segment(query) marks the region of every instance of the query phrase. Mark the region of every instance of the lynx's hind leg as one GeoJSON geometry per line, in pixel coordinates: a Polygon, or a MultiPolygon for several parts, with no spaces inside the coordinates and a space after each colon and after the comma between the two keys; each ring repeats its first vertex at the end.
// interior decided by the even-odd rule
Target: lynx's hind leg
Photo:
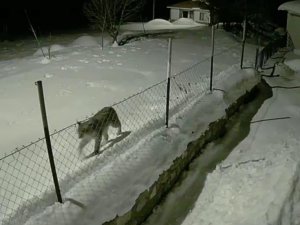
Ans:
{"type": "Polygon", "coordinates": [[[103,135],[103,142],[102,142],[104,146],[108,141],[109,136],[108,133],[108,126],[105,130],[104,128],[102,135],[103,135]]]}
{"type": "Polygon", "coordinates": [[[121,127],[121,123],[118,127],[117,135],[120,135],[122,132],[121,127]]]}
{"type": "Polygon", "coordinates": [[[121,127],[121,123],[117,115],[116,116],[116,120],[114,122],[113,127],[119,129],[117,131],[117,135],[121,134],[122,130],[121,127]]]}
{"type": "Polygon", "coordinates": [[[100,150],[100,146],[102,137],[100,134],[100,136],[95,138],[95,142],[94,151],[95,154],[99,154],[100,150]]]}

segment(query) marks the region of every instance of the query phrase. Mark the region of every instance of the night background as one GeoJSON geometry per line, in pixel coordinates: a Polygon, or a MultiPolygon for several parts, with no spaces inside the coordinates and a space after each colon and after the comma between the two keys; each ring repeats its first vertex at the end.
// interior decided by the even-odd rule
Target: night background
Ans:
{"type": "MultiPolygon", "coordinates": [[[[0,40],[12,40],[32,34],[26,17],[25,9],[35,29],[39,35],[49,35],[49,33],[59,33],[66,32],[77,29],[84,29],[90,27],[87,19],[83,12],[83,7],[89,0],[51,0],[39,1],[29,0],[25,1],[13,0],[6,0],[1,2],[0,11],[0,40]]],[[[278,6],[287,0],[265,0],[263,1],[255,0],[253,1],[247,1],[248,10],[252,13],[260,13],[265,16],[270,20],[280,26],[285,26],[286,20],[286,14],[277,10],[278,6]]],[[[245,1],[213,0],[209,0],[220,7],[219,12],[224,13],[224,18],[236,20],[241,17],[243,5],[245,1]]],[[[156,18],[169,19],[169,11],[166,7],[169,5],[183,1],[181,0],[156,0],[156,18]]],[[[152,19],[152,1],[148,0],[145,4],[144,9],[132,20],[139,21],[148,21],[152,19]]]]}

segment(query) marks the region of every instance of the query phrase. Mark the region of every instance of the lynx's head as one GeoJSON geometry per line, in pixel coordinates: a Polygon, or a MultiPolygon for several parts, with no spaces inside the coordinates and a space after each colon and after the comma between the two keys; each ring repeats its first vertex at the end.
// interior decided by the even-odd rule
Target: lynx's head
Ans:
{"type": "Polygon", "coordinates": [[[78,136],[80,139],[85,137],[86,136],[93,136],[94,130],[93,122],[91,121],[88,121],[84,122],[77,122],[78,128],[77,127],[78,136]]]}

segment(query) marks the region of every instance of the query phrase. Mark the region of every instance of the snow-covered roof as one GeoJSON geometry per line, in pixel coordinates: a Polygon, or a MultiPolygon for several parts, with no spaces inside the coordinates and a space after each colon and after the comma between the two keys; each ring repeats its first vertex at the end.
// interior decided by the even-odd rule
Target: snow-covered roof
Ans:
{"type": "Polygon", "coordinates": [[[298,1],[294,1],[286,2],[284,3],[279,6],[278,10],[284,10],[294,14],[300,15],[300,0],[296,0],[298,1]]]}
{"type": "Polygon", "coordinates": [[[180,2],[173,5],[167,6],[167,8],[171,8],[186,9],[201,9],[208,10],[208,5],[206,3],[199,1],[182,1],[184,2],[180,2]]]}

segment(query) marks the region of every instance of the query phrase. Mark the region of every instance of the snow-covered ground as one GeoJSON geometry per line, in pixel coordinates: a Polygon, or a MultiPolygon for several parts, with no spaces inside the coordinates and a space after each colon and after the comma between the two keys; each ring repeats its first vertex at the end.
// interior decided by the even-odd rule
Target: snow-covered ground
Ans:
{"type": "Polygon", "coordinates": [[[280,74],[280,77],[266,78],[267,83],[273,87],[273,97],[266,101],[252,120],[250,133],[215,170],[207,177],[204,188],[193,209],[182,224],[187,225],[195,224],[208,225],[231,225],[246,224],[250,225],[281,224],[287,225],[300,224],[300,184],[299,180],[300,158],[299,146],[300,120],[300,101],[299,97],[300,91],[300,56],[290,52],[286,57],[285,63],[278,66],[275,74],[280,74]],[[295,87],[290,89],[281,87],[295,87]]]}
{"type": "MultiPolygon", "coordinates": [[[[62,180],[63,198],[75,199],[85,206],[84,210],[68,200],[63,204],[53,204],[55,199],[49,174],[48,163],[45,159],[45,147],[35,143],[32,150],[19,152],[17,160],[12,156],[7,163],[7,158],[0,162],[3,169],[0,174],[4,178],[2,183],[0,213],[1,225],[3,220],[26,201],[28,207],[19,211],[8,224],[99,224],[120,215],[130,209],[138,195],[152,184],[163,170],[185,149],[187,143],[195,138],[206,127],[209,122],[218,118],[229,102],[224,100],[221,91],[203,96],[208,88],[210,45],[210,30],[207,26],[189,31],[183,31],[173,34],[172,75],[184,71],[183,81],[178,80],[173,84],[184,94],[180,96],[173,95],[173,107],[170,130],[163,127],[163,117],[165,96],[164,83],[157,89],[153,88],[143,94],[144,96],[136,101],[129,100],[116,107],[124,126],[124,130],[133,132],[123,142],[108,149],[102,155],[82,162],[76,151],[77,139],[74,127],[62,132],[71,137],[74,143],[62,143],[60,139],[53,136],[54,153],[67,158],[72,158],[77,168],[71,168],[67,159],[56,158],[62,180]],[[50,179],[41,180],[29,185],[27,177],[32,170],[37,171],[36,177],[41,175],[50,179]],[[198,95],[190,95],[190,90],[182,89],[180,81],[197,90],[198,95]],[[130,109],[121,110],[130,102],[130,109]],[[207,116],[198,117],[200,111],[207,116]],[[42,196],[48,190],[50,185],[52,191],[42,196]],[[195,79],[199,82],[191,83],[191,78],[195,79]],[[194,105],[199,99],[203,99],[198,105],[194,105]],[[185,70],[193,65],[193,69],[185,70]],[[186,101],[186,96],[192,97],[186,101]],[[16,169],[12,173],[9,169],[16,169]],[[146,93],[151,93],[150,98],[146,93]],[[182,106],[176,108],[176,104],[182,106]],[[153,116],[157,112],[159,116],[153,116]],[[144,126],[144,131],[140,132],[144,126]]],[[[0,47],[8,57],[0,62],[0,103],[1,107],[0,130],[1,139],[0,146],[0,154],[3,156],[11,151],[14,147],[29,143],[42,136],[41,121],[37,93],[34,81],[43,80],[49,122],[51,131],[63,128],[96,112],[104,106],[110,105],[165,79],[167,59],[167,39],[146,39],[119,47],[110,47],[108,42],[103,50],[99,47],[100,37],[85,34],[67,43],[61,44],[58,40],[50,45],[52,59],[44,58],[39,50],[33,51],[24,47],[26,43],[21,44],[25,50],[33,54],[25,57],[19,57],[17,52],[10,52],[5,43],[0,47]]],[[[240,44],[223,30],[216,30],[215,83],[227,90],[235,83],[254,78],[255,73],[251,70],[239,71],[240,44]]],[[[254,47],[248,46],[246,52],[246,58],[248,64],[254,60],[254,47]]],[[[152,22],[160,25],[162,20],[152,22]]]]}
{"type": "MultiPolygon", "coordinates": [[[[42,136],[41,124],[37,93],[34,82],[41,79],[44,83],[44,87],[49,124],[51,131],[60,129],[96,112],[103,107],[119,101],[165,79],[167,63],[167,48],[168,44],[166,39],[147,39],[116,48],[107,47],[102,50],[99,46],[100,40],[98,36],[83,35],[79,37],[77,33],[75,41],[69,37],[70,44],[61,44],[58,38],[52,37],[56,42],[50,44],[52,58],[49,60],[43,57],[39,49],[35,51],[25,49],[26,42],[22,42],[22,56],[26,52],[32,52],[32,56],[18,58],[18,48],[11,48],[12,43],[2,43],[3,54],[10,58],[15,55],[14,59],[0,61],[0,103],[1,107],[0,130],[0,136],[5,138],[0,144],[0,156],[5,153],[9,153],[15,148],[33,141],[42,136]]],[[[190,32],[186,31],[176,34],[173,44],[172,74],[177,73],[210,56],[210,30],[205,28],[190,32]]],[[[216,39],[216,53],[224,51],[234,46],[227,54],[222,54],[222,60],[226,58],[226,61],[218,63],[216,67],[216,73],[238,62],[240,47],[230,36],[219,30],[216,39]]],[[[248,53],[253,59],[253,52],[248,53]]],[[[64,38],[62,43],[67,43],[64,38]]],[[[32,41],[28,46],[32,47],[32,41]]],[[[209,72],[205,69],[204,73],[209,72]]]]}

